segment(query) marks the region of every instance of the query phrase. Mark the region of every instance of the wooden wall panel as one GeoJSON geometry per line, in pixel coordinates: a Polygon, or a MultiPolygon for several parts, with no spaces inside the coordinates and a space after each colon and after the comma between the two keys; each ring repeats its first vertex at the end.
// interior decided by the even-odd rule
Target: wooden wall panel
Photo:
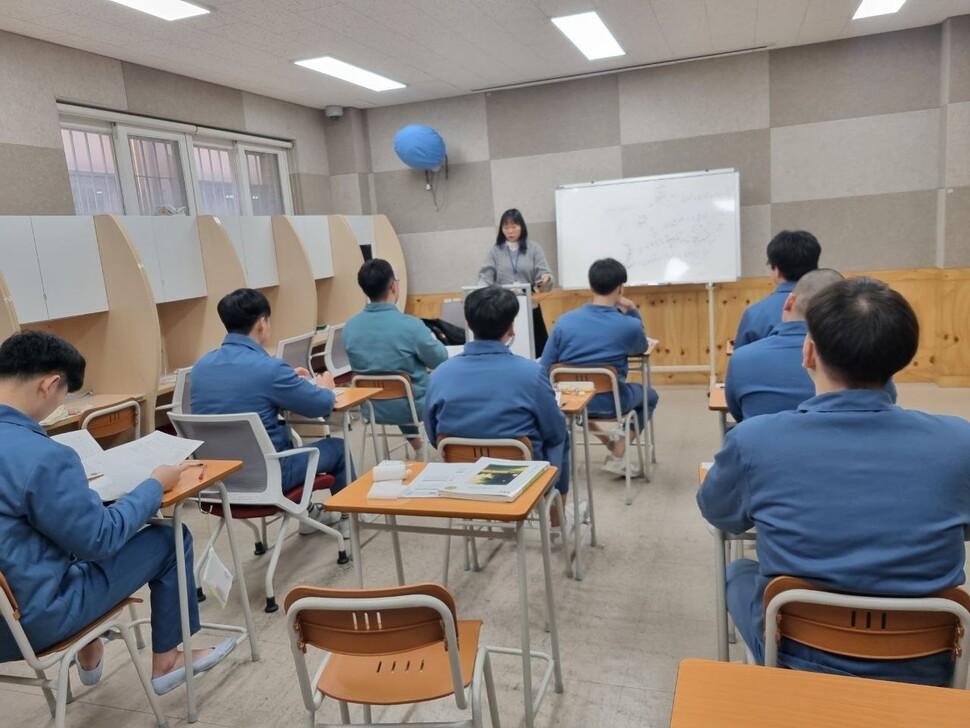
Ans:
{"type": "MultiPolygon", "coordinates": [[[[921,336],[919,349],[912,363],[895,378],[901,382],[935,382],[944,386],[970,386],[970,269],[906,269],[868,272],[847,272],[846,277],[870,275],[886,282],[907,298],[920,320],[921,336]]],[[[705,285],[628,288],[627,296],[638,303],[649,335],[662,341],[653,362],[656,366],[694,364],[706,364],[708,355],[707,294],[705,285]]],[[[722,380],[727,366],[724,343],[734,336],[743,311],[747,306],[769,294],[775,288],[769,277],[758,277],[715,285],[715,340],[717,377],[722,380]]],[[[559,316],[591,300],[589,292],[556,290],[542,301],[543,314],[550,331],[559,316]]],[[[460,293],[409,296],[406,311],[430,319],[439,316],[441,302],[460,293]]],[[[689,373],[654,374],[657,383],[694,383],[706,381],[706,375],[689,373]]]]}

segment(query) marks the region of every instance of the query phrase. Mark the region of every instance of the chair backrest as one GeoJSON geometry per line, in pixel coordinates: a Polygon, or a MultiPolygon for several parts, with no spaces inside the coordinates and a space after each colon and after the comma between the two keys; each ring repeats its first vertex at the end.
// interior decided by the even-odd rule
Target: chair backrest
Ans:
{"type": "Polygon", "coordinates": [[[344,324],[329,326],[324,352],[324,360],[327,369],[334,378],[350,373],[352,368],[343,341],[343,332],[344,324]]]}
{"type": "Polygon", "coordinates": [[[501,459],[529,461],[533,459],[533,450],[531,441],[526,437],[495,439],[467,438],[453,437],[446,435],[439,435],[436,445],[439,453],[444,461],[449,463],[476,462],[482,457],[488,457],[501,459]]]}
{"type": "Polygon", "coordinates": [[[591,382],[594,386],[594,390],[597,394],[606,393],[612,393],[614,398],[614,405],[617,417],[621,417],[622,412],[620,402],[619,381],[616,368],[608,365],[590,366],[579,366],[557,363],[550,368],[549,375],[550,383],[555,387],[558,382],[591,382]]]}
{"type": "Polygon", "coordinates": [[[774,667],[779,643],[784,638],[828,652],[851,657],[886,660],[910,659],[951,651],[957,660],[953,685],[965,687],[970,645],[970,593],[958,588],[951,588],[923,598],[874,597],[831,592],[799,578],[782,576],[771,580],[765,592],[766,664],[774,667]]]}
{"type": "Polygon", "coordinates": [[[393,400],[406,398],[411,412],[411,424],[420,424],[413,393],[410,374],[404,372],[354,374],[351,383],[352,387],[376,388],[382,391],[378,394],[373,396],[368,401],[372,421],[374,421],[374,413],[371,402],[393,400]]]}
{"type": "Polygon", "coordinates": [[[308,333],[282,340],[278,343],[276,356],[289,364],[292,368],[302,367],[312,372],[311,362],[312,344],[315,332],[308,333]]]}
{"type": "MultiPolygon", "coordinates": [[[[199,459],[230,460],[243,460],[242,469],[221,479],[227,489],[231,502],[239,504],[262,504],[274,502],[282,498],[282,480],[279,462],[275,457],[276,451],[257,413],[247,413],[224,415],[192,415],[171,413],[170,418],[179,436],[204,441],[195,454],[199,459]]],[[[216,489],[209,489],[202,494],[207,499],[218,497],[216,489]]]]}
{"type": "Polygon", "coordinates": [[[135,438],[140,437],[140,418],[141,408],[137,401],[131,400],[109,407],[93,410],[86,414],[81,423],[81,429],[88,430],[95,439],[103,438],[119,434],[133,429],[135,438]]]}
{"type": "Polygon", "coordinates": [[[21,623],[21,614],[19,605],[4,575],[0,571],[0,614],[18,646],[25,661],[32,666],[39,666],[37,657],[21,623]]]}
{"type": "Polygon", "coordinates": [[[459,298],[442,300],[440,318],[445,321],[464,330],[467,328],[464,312],[464,304],[463,299],[459,298]]]}
{"type": "Polygon", "coordinates": [[[191,399],[191,375],[192,367],[185,367],[177,370],[176,375],[175,388],[173,393],[172,406],[171,412],[177,414],[192,414],[191,399]]]}

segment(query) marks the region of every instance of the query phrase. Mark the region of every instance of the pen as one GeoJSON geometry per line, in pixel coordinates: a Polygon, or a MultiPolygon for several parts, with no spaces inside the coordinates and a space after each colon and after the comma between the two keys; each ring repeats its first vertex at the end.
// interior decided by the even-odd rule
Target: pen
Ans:
{"type": "Polygon", "coordinates": [[[201,481],[203,480],[206,474],[207,469],[207,465],[206,464],[202,464],[202,468],[199,475],[198,480],[201,481]]]}

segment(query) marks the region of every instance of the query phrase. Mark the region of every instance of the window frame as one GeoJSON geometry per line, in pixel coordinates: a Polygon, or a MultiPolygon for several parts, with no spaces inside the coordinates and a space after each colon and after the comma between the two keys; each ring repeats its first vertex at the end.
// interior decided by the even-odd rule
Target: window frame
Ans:
{"type": "Polygon", "coordinates": [[[292,193],[289,177],[289,168],[286,150],[275,147],[261,145],[248,142],[237,141],[234,145],[235,149],[237,170],[240,170],[239,178],[240,194],[242,195],[241,204],[242,215],[253,216],[251,188],[246,152],[267,153],[274,154],[277,158],[277,162],[280,179],[280,188],[284,210],[279,214],[293,215],[292,193]]]}
{"type": "Polygon", "coordinates": [[[178,155],[181,166],[182,183],[186,201],[186,215],[191,216],[197,215],[199,194],[197,176],[194,169],[194,152],[190,154],[192,146],[191,136],[183,132],[175,132],[116,124],[114,128],[116,147],[116,157],[123,162],[119,166],[119,174],[122,184],[122,193],[127,214],[142,215],[139,204],[130,144],[130,137],[148,138],[174,142],[178,144],[178,155]]]}
{"type": "MultiPolygon", "coordinates": [[[[116,141],[113,131],[113,125],[106,122],[99,122],[89,119],[76,119],[69,117],[60,117],[59,130],[78,131],[89,133],[95,133],[107,135],[111,141],[111,150],[118,184],[119,196],[122,207],[122,212],[113,214],[126,214],[127,207],[122,186],[121,164],[118,158],[116,141]]],[[[72,190],[72,200],[75,206],[75,215],[79,214],[77,210],[77,204],[73,197],[73,187],[72,190]]],[[[64,149],[65,161],[67,161],[67,150],[64,149]]],[[[68,169],[68,177],[70,182],[70,169],[68,169]]],[[[63,135],[62,137],[62,149],[63,147],[63,135]]]]}
{"type": "Polygon", "coordinates": [[[239,165],[239,156],[235,149],[238,143],[229,139],[209,137],[201,135],[192,138],[192,168],[191,173],[194,179],[194,187],[197,191],[196,208],[200,210],[200,214],[215,214],[202,212],[203,202],[198,170],[196,166],[195,147],[216,149],[228,152],[231,171],[233,178],[233,184],[238,203],[239,210],[238,215],[251,215],[251,212],[246,213],[244,203],[248,198],[243,189],[239,165]]]}

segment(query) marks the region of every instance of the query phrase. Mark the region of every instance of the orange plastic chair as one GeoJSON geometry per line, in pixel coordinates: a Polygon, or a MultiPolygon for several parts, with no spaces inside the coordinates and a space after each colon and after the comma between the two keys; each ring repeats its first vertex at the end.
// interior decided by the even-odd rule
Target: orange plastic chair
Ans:
{"type": "Polygon", "coordinates": [[[315,723],[315,714],[326,697],[338,701],[342,723],[350,723],[349,704],[363,704],[364,722],[371,724],[371,705],[397,705],[421,703],[453,695],[458,709],[471,708],[471,720],[440,725],[482,727],[481,687],[484,681],[492,726],[500,728],[488,648],[480,644],[481,620],[458,620],[454,598],[448,589],[433,582],[381,589],[334,589],[305,586],[294,587],[284,599],[288,630],[301,692],[307,712],[306,725],[331,725],[315,723]],[[327,652],[311,682],[306,653],[309,646],[327,652]]]}
{"type": "Polygon", "coordinates": [[[382,390],[378,394],[372,397],[365,403],[369,413],[364,423],[364,431],[361,456],[361,464],[364,460],[364,452],[366,448],[367,431],[370,427],[375,459],[375,463],[390,457],[389,438],[407,439],[404,434],[387,433],[387,424],[380,422],[376,416],[373,405],[373,401],[406,400],[409,406],[411,422],[399,424],[411,425],[417,428],[422,444],[421,452],[415,454],[424,462],[428,462],[428,445],[423,423],[417,412],[410,374],[402,371],[377,373],[353,373],[351,387],[376,388],[382,390]],[[383,441],[383,455],[379,454],[377,428],[379,424],[381,428],[381,437],[383,441]]]}
{"type": "Polygon", "coordinates": [[[782,637],[820,650],[850,657],[889,660],[901,660],[951,652],[955,660],[952,687],[966,688],[970,645],[970,593],[958,588],[950,588],[927,597],[909,598],[863,596],[829,591],[799,578],[783,576],[772,579],[765,591],[765,665],[771,667],[776,666],[778,646],[782,637]]]}

